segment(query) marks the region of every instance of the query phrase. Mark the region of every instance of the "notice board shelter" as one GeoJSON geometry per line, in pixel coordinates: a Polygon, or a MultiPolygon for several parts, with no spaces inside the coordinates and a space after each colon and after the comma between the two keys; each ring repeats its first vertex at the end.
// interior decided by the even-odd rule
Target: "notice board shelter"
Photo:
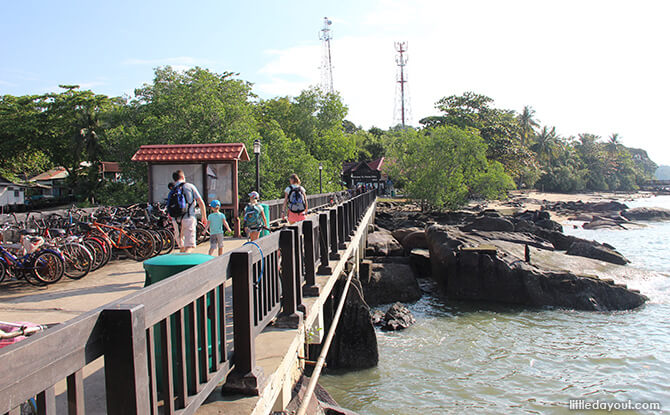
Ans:
{"type": "Polygon", "coordinates": [[[243,161],[250,161],[249,156],[244,143],[216,143],[210,144],[143,145],[132,157],[132,161],[144,162],[148,163],[148,199],[150,203],[165,201],[169,192],[168,184],[173,181],[172,174],[179,169],[184,171],[187,182],[194,184],[202,195],[206,205],[216,198],[220,201],[223,209],[232,210],[236,237],[240,235],[238,187],[238,162],[243,161]]]}

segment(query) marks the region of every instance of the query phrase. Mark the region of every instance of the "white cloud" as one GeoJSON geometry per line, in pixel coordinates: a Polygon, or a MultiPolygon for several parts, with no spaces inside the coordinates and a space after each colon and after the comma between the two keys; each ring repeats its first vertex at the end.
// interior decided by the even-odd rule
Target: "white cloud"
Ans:
{"type": "MultiPolygon", "coordinates": [[[[334,25],[333,55],[335,88],[340,91],[350,110],[349,119],[366,127],[373,125],[384,127],[392,124],[395,91],[394,40],[409,40],[409,86],[415,125],[419,118],[435,113],[434,104],[440,97],[471,90],[491,96],[498,106],[519,110],[525,105],[532,105],[543,123],[556,126],[563,135],[591,132],[604,136],[618,131],[626,145],[644,147],[656,161],[670,164],[670,133],[664,126],[667,113],[666,97],[670,95],[670,60],[667,51],[670,27],[664,22],[670,11],[670,3],[647,1],[636,2],[608,1],[565,1],[558,3],[530,1],[496,1],[380,0],[375,11],[362,19],[367,34],[351,37],[334,25]]],[[[261,94],[296,94],[307,85],[319,83],[320,43],[315,38],[313,42],[268,52],[269,61],[259,72],[269,80],[256,85],[261,94]]]]}

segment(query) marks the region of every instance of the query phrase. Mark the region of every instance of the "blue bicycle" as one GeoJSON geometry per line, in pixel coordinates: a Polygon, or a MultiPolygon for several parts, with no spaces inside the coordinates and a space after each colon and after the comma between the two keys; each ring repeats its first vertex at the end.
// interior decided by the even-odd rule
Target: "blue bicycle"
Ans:
{"type": "Polygon", "coordinates": [[[34,252],[21,256],[16,256],[0,244],[0,283],[7,277],[19,279],[23,278],[29,283],[34,285],[41,286],[58,282],[64,274],[65,267],[63,256],[57,251],[50,249],[40,249],[34,252]]]}

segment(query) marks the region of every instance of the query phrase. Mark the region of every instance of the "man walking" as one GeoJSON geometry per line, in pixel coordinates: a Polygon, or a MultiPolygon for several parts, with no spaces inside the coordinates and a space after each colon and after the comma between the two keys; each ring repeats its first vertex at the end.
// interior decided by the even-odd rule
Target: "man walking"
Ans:
{"type": "Polygon", "coordinates": [[[174,186],[168,197],[168,212],[172,218],[173,225],[175,232],[175,239],[182,253],[189,253],[196,245],[196,236],[197,220],[195,210],[196,202],[198,205],[202,215],[201,220],[204,226],[207,222],[206,215],[206,208],[203,200],[197,188],[192,184],[186,182],[183,170],[178,170],[173,173],[174,186]]]}

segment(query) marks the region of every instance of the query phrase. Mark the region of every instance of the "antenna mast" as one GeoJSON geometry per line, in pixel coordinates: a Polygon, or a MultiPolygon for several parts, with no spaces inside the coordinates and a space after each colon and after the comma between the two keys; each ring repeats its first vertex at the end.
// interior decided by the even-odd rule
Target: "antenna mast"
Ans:
{"type": "Polygon", "coordinates": [[[410,122],[410,107],[408,85],[407,86],[408,81],[406,69],[408,59],[407,55],[408,45],[406,41],[401,42],[395,42],[394,44],[396,52],[395,62],[397,67],[396,86],[396,96],[394,114],[394,124],[396,125],[400,124],[403,128],[410,122]]]}
{"type": "Polygon", "coordinates": [[[322,42],[322,51],[321,74],[321,88],[326,93],[334,93],[332,70],[331,51],[330,42],[332,38],[331,26],[333,22],[326,17],[324,17],[323,27],[320,31],[319,38],[322,42]]]}

